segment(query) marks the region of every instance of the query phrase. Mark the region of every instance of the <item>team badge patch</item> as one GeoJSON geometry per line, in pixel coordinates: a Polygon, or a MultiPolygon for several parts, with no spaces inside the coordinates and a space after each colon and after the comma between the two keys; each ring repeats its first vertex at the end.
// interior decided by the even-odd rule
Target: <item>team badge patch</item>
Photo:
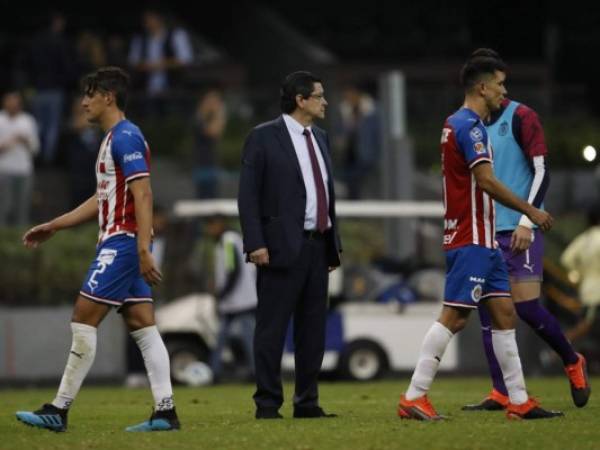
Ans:
{"type": "Polygon", "coordinates": [[[477,303],[481,298],[483,289],[481,285],[479,284],[478,284],[472,289],[471,293],[471,297],[473,301],[477,303]]]}
{"type": "Polygon", "coordinates": [[[485,153],[486,149],[485,144],[484,146],[483,142],[476,142],[473,147],[475,152],[478,154],[482,154],[485,153]]]}
{"type": "Polygon", "coordinates": [[[507,134],[508,130],[508,123],[505,121],[504,121],[500,124],[498,133],[500,136],[504,136],[507,134]]]}
{"type": "Polygon", "coordinates": [[[473,141],[482,141],[483,137],[483,133],[482,132],[479,128],[475,127],[469,133],[469,135],[473,141]]]}

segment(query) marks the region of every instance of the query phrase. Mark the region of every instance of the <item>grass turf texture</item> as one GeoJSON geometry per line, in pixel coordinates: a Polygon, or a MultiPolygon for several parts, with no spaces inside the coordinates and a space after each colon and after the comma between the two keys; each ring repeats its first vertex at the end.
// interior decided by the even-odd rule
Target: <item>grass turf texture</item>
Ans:
{"type": "MultiPolygon", "coordinates": [[[[145,389],[128,390],[120,387],[84,387],[69,416],[69,430],[65,433],[55,433],[26,427],[15,419],[14,411],[36,409],[54,396],[54,389],[0,389],[0,449],[45,449],[130,449],[271,449],[301,450],[318,449],[404,449],[458,449],[462,450],[525,449],[600,449],[600,429],[598,422],[600,400],[593,395],[587,407],[578,410],[572,405],[567,379],[558,378],[529,378],[528,390],[542,400],[542,405],[552,409],[562,409],[566,414],[565,418],[537,421],[508,421],[502,412],[464,412],[459,409],[465,403],[479,401],[489,388],[489,382],[483,378],[439,378],[434,384],[430,398],[439,412],[450,416],[448,421],[432,423],[401,420],[396,416],[396,401],[407,385],[408,379],[370,383],[320,383],[321,403],[325,410],[337,413],[341,417],[330,419],[292,419],[292,409],[288,400],[282,408],[283,420],[255,420],[251,385],[228,385],[204,388],[177,388],[175,396],[183,430],[169,433],[124,433],[123,428],[147,419],[151,409],[151,393],[145,389]]],[[[286,399],[291,399],[293,386],[285,384],[286,399]]],[[[600,377],[591,380],[593,386],[600,386],[600,377]]]]}

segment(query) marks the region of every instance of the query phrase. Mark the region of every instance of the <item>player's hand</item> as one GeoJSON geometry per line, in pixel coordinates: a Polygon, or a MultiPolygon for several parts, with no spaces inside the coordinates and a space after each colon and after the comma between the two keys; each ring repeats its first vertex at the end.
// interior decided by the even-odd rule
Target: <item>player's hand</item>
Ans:
{"type": "Polygon", "coordinates": [[[249,261],[253,263],[258,266],[263,266],[269,264],[269,254],[267,248],[263,247],[258,249],[254,251],[249,254],[249,261]]]}
{"type": "Polygon", "coordinates": [[[162,274],[156,266],[152,254],[148,251],[144,251],[139,253],[139,258],[140,272],[146,282],[152,286],[159,284],[162,280],[162,274]]]}
{"type": "Polygon", "coordinates": [[[521,252],[527,250],[530,246],[533,241],[533,230],[530,229],[524,226],[519,225],[512,234],[511,239],[511,250],[514,252],[521,252]]]}
{"type": "Polygon", "coordinates": [[[542,231],[549,231],[553,224],[554,219],[550,214],[545,211],[536,208],[532,208],[532,211],[528,215],[529,219],[535,224],[539,226],[542,231]]]}
{"type": "Polygon", "coordinates": [[[25,247],[30,248],[37,248],[40,244],[44,242],[53,236],[56,232],[56,231],[49,221],[48,222],[35,226],[27,231],[22,237],[22,241],[25,247]]]}

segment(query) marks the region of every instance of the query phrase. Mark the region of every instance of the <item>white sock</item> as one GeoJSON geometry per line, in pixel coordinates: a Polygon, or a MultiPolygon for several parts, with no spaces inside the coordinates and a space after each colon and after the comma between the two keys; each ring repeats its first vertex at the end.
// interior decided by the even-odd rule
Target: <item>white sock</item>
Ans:
{"type": "Polygon", "coordinates": [[[423,341],[418,361],[409,386],[406,392],[405,396],[407,400],[413,400],[424,395],[428,392],[437,372],[440,362],[448,344],[453,336],[453,333],[443,325],[436,321],[430,328],[423,341]]]}
{"type": "Polygon", "coordinates": [[[510,402],[517,405],[525,403],[528,399],[522,368],[517,346],[515,329],[507,330],[496,330],[492,329],[492,342],[495,355],[498,361],[503,374],[504,382],[508,392],[510,402]]]}
{"type": "Polygon", "coordinates": [[[155,403],[155,410],[168,410],[174,407],[172,387],[170,377],[170,364],[167,350],[156,326],[149,326],[130,333],[136,342],[142,354],[155,403]]]}
{"type": "Polygon", "coordinates": [[[83,381],[87,374],[95,358],[97,337],[97,330],[95,327],[79,323],[71,323],[72,335],[72,344],[70,352],[60,385],[56,396],[52,403],[55,406],[62,409],[68,409],[71,405],[79,391],[83,381]]]}

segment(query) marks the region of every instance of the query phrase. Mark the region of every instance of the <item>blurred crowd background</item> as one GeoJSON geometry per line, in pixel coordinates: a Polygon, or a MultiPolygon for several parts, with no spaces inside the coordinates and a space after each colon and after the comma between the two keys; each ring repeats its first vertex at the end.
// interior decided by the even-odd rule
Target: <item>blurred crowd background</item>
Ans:
{"type": "MultiPolygon", "coordinates": [[[[319,2],[301,5],[288,2],[128,3],[107,2],[81,3],[64,10],[25,2],[4,2],[0,19],[0,92],[2,99],[0,118],[0,306],[67,305],[72,302],[94,250],[95,225],[60,235],[37,252],[25,252],[19,238],[28,225],[46,220],[80,203],[95,191],[94,164],[102,134],[83,119],[77,82],[83,74],[105,65],[118,65],[129,70],[134,83],[126,115],[142,128],[152,151],[152,179],[157,210],[155,232],[164,243],[161,261],[166,277],[156,295],[164,302],[191,292],[212,291],[212,241],[206,238],[202,219],[183,219],[173,214],[173,203],[182,199],[235,198],[242,142],[253,125],[278,115],[279,82],[286,73],[303,68],[322,76],[329,105],[324,127],[330,133],[339,198],[353,200],[383,199],[381,145],[383,76],[400,70],[406,82],[405,104],[412,177],[411,200],[441,200],[439,137],[444,118],[460,106],[462,95],[457,75],[466,56],[476,47],[487,46],[498,50],[509,65],[508,96],[533,107],[540,116],[548,142],[551,184],[545,205],[558,219],[547,240],[546,302],[567,328],[579,325],[584,310],[574,281],[559,259],[567,244],[588,226],[586,213],[597,203],[599,182],[595,150],[600,144],[600,65],[595,57],[600,50],[600,6],[584,9],[535,1],[513,7],[503,2],[378,2],[352,6],[339,2],[319,2]],[[20,117],[16,132],[5,125],[6,118],[20,117]]],[[[410,229],[417,246],[413,254],[395,255],[380,231],[384,219],[341,220],[345,244],[344,275],[334,301],[439,301],[437,285],[443,278],[440,220],[413,220],[410,229]],[[442,278],[426,275],[436,269],[442,278]]],[[[585,339],[596,340],[593,327],[585,339]]]]}

